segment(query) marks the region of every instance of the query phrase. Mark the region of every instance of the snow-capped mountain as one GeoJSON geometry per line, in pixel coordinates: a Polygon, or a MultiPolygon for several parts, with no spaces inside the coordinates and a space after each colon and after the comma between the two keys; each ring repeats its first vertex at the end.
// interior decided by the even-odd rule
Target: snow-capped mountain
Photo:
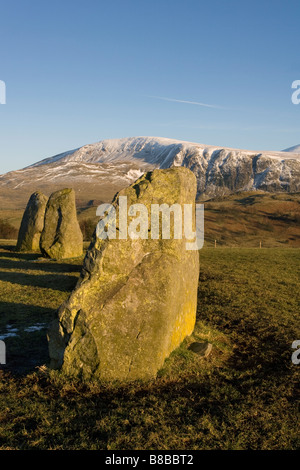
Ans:
{"type": "Polygon", "coordinates": [[[300,154],[300,144],[298,145],[296,145],[292,147],[288,148],[284,150],[283,151],[283,152],[287,152],[298,153],[300,154]]]}
{"type": "Polygon", "coordinates": [[[282,152],[262,151],[262,152],[220,147],[157,137],[133,137],[129,138],[104,140],[42,160],[26,168],[0,176],[0,206],[3,206],[3,197],[21,198],[21,194],[29,194],[31,190],[40,189],[46,193],[62,187],[72,186],[77,191],[77,197],[83,201],[95,199],[109,201],[117,191],[136,180],[143,172],[156,168],[166,168],[174,166],[184,166],[192,170],[198,179],[198,196],[212,197],[238,191],[260,190],[273,192],[277,191],[296,192],[300,191],[300,154],[293,150],[297,146],[282,152]]]}

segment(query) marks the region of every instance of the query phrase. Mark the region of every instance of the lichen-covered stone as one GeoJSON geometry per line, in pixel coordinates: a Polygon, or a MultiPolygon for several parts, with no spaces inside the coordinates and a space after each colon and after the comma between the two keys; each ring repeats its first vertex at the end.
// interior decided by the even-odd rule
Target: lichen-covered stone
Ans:
{"type": "Polygon", "coordinates": [[[39,251],[39,247],[41,234],[44,226],[44,221],[45,211],[48,199],[44,194],[39,191],[35,191],[31,196],[28,202],[24,213],[19,231],[17,244],[16,249],[19,251],[39,251]]]}
{"type": "Polygon", "coordinates": [[[65,259],[79,257],[83,255],[83,238],[77,218],[75,198],[75,193],[73,189],[66,188],[53,193],[50,197],[47,204],[45,215],[44,228],[41,235],[40,244],[41,251],[44,256],[55,259],[65,259]]]}
{"type": "MultiPolygon", "coordinates": [[[[62,305],[58,312],[58,317],[52,324],[48,333],[51,368],[61,368],[67,374],[88,379],[92,377],[108,380],[125,380],[148,379],[156,376],[157,372],[171,352],[180,345],[184,338],[192,333],[195,324],[199,270],[199,252],[186,250],[186,239],[162,239],[161,232],[159,239],[102,239],[97,237],[96,233],[85,258],[83,269],[77,285],[67,301],[62,305]]],[[[120,196],[127,196],[127,206],[142,202],[150,210],[150,204],[194,204],[196,193],[196,178],[190,170],[181,167],[164,170],[156,170],[143,176],[132,185],[118,193],[113,202],[118,214],[120,196]]]]}

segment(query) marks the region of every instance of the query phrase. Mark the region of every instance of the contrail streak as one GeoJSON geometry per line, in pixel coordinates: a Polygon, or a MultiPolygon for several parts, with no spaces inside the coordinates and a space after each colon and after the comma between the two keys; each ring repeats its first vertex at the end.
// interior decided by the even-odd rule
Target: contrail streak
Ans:
{"type": "Polygon", "coordinates": [[[175,99],[171,98],[155,96],[149,96],[147,97],[154,98],[166,101],[182,103],[196,105],[204,107],[219,109],[226,109],[222,107],[217,105],[207,104],[205,103],[192,101],[175,99]]]}

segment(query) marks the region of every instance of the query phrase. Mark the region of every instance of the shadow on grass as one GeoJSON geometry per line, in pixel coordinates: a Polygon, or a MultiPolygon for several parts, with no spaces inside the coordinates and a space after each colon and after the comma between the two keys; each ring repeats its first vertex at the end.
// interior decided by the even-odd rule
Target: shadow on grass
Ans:
{"type": "Polygon", "coordinates": [[[5,250],[0,252],[0,267],[7,269],[26,269],[39,270],[49,272],[77,272],[81,270],[82,266],[81,259],[67,260],[70,262],[66,262],[48,259],[42,257],[40,253],[24,253],[16,251],[14,247],[4,245],[0,245],[0,249],[5,250]]]}
{"type": "Polygon", "coordinates": [[[19,264],[17,266],[21,269],[24,267],[28,269],[28,264],[24,263],[32,263],[32,269],[36,269],[35,266],[39,266],[39,269],[52,272],[62,271],[72,272],[81,269],[82,265],[82,258],[76,258],[65,260],[60,261],[55,259],[45,258],[39,253],[32,252],[30,253],[21,252],[16,250],[15,246],[9,245],[0,245],[0,259],[4,260],[6,258],[8,262],[10,258],[14,258],[12,259],[19,264]],[[16,261],[16,258],[20,260],[19,262],[16,261]],[[23,264],[20,263],[23,261],[23,264]]]}
{"type": "MultiPolygon", "coordinates": [[[[72,290],[75,286],[77,282],[78,278],[77,276],[64,275],[54,274],[48,274],[38,275],[15,272],[0,271],[0,281],[7,282],[24,286],[37,287],[49,289],[58,290],[63,292],[72,290]]],[[[1,262],[0,267],[1,269],[1,262]]]]}
{"type": "Polygon", "coordinates": [[[25,374],[33,370],[38,366],[48,363],[49,359],[48,353],[47,330],[50,323],[54,318],[56,313],[55,309],[48,308],[18,303],[0,302],[0,316],[1,320],[0,327],[0,335],[7,335],[4,339],[6,350],[6,364],[1,366],[1,369],[9,371],[14,374],[25,374]],[[30,328],[38,326],[36,330],[30,331],[30,328]]]}
{"type": "MultiPolygon", "coordinates": [[[[7,364],[2,367],[16,374],[25,374],[33,370],[38,366],[48,362],[48,347],[46,334],[48,326],[55,315],[56,310],[51,307],[46,308],[47,302],[41,306],[35,305],[37,299],[39,304],[43,298],[45,291],[40,291],[39,288],[46,289],[46,299],[50,290],[67,293],[72,291],[76,284],[82,264],[72,264],[68,262],[59,262],[42,258],[40,254],[30,253],[19,253],[11,246],[1,244],[0,251],[0,281],[4,282],[5,297],[6,301],[0,302],[0,336],[5,342],[7,354],[7,364]],[[21,290],[21,294],[34,305],[26,303],[18,302],[18,298],[14,299],[15,286],[27,286],[21,290]]],[[[61,294],[55,294],[55,298],[60,298],[61,294]]],[[[81,261],[72,260],[76,263],[81,261]]]]}
{"type": "Polygon", "coordinates": [[[235,201],[239,203],[244,206],[247,206],[252,205],[259,201],[265,195],[259,194],[255,195],[253,195],[245,197],[241,199],[236,199],[235,201]]]}
{"type": "Polygon", "coordinates": [[[16,251],[15,247],[10,245],[2,245],[1,243],[0,248],[2,250],[4,250],[0,252],[0,257],[13,258],[18,258],[24,260],[30,260],[28,261],[37,260],[38,258],[42,258],[40,253],[25,253],[16,251]]]}
{"type": "Polygon", "coordinates": [[[42,259],[38,259],[35,261],[31,260],[27,261],[20,260],[20,261],[8,259],[4,259],[8,256],[2,256],[1,257],[2,253],[0,253],[0,268],[9,269],[16,269],[25,270],[40,271],[54,273],[75,273],[80,272],[82,268],[82,264],[72,264],[55,262],[42,259]]]}
{"type": "Polygon", "coordinates": [[[1,248],[9,251],[0,252],[0,281],[8,282],[14,284],[18,284],[24,286],[47,288],[62,291],[66,291],[71,290],[75,287],[78,277],[69,275],[69,273],[80,273],[82,266],[81,264],[73,264],[61,262],[57,262],[50,260],[46,260],[38,254],[30,253],[21,253],[10,250],[13,247],[4,247],[2,244],[1,248]],[[32,271],[41,271],[41,274],[36,274],[32,271]],[[26,272],[18,272],[22,270],[26,272]],[[49,274],[42,274],[43,273],[51,273],[49,274]]]}

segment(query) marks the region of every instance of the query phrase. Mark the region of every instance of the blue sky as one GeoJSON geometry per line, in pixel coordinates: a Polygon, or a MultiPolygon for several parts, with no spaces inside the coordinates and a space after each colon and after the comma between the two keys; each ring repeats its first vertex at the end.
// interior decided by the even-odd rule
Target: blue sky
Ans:
{"type": "Polygon", "coordinates": [[[21,168],[34,162],[67,150],[104,139],[134,136],[160,136],[208,144],[257,150],[280,150],[300,143],[300,105],[291,104],[292,82],[300,79],[299,33],[300,1],[256,0],[213,0],[207,1],[145,0],[84,0],[53,0],[49,2],[38,0],[0,1],[1,14],[0,42],[1,52],[0,77],[6,84],[6,105],[0,104],[0,173],[21,168]]]}

